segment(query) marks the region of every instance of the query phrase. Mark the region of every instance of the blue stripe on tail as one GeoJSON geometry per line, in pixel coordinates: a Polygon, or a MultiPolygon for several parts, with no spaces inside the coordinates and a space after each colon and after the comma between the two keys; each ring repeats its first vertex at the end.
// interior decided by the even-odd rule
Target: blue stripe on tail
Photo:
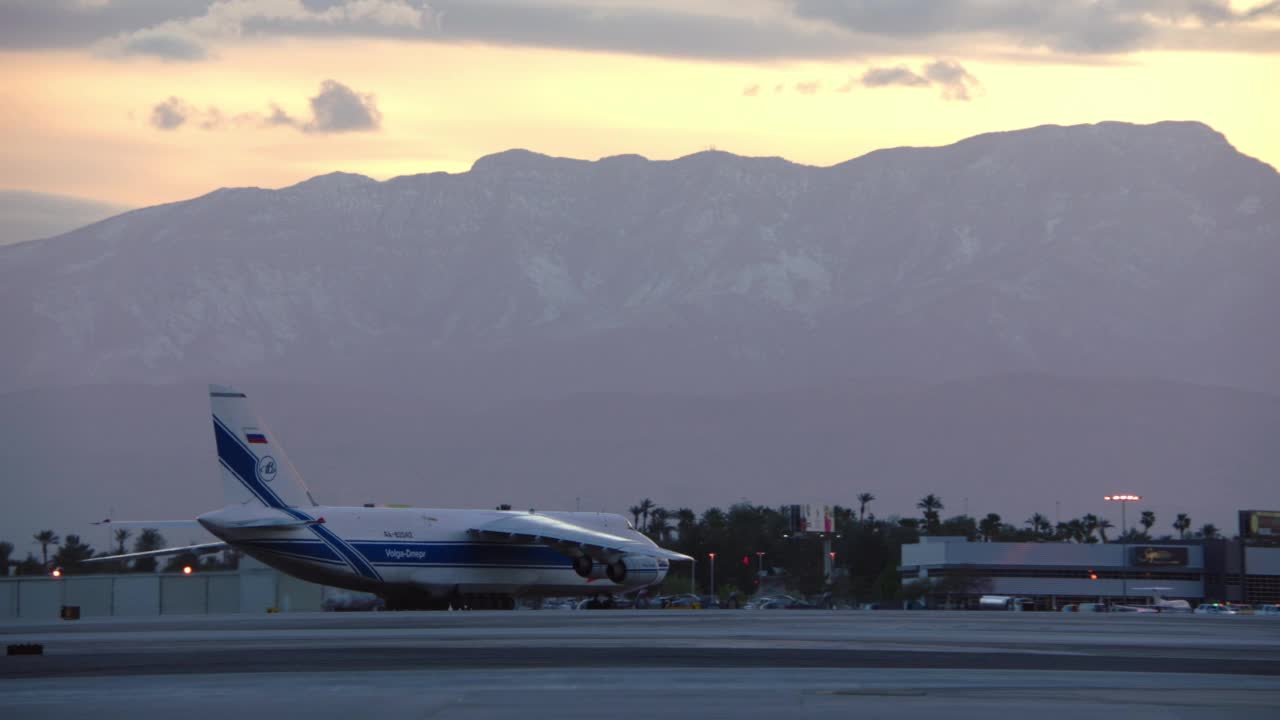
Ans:
{"type": "MultiPolygon", "coordinates": [[[[215,415],[213,417],[217,450],[220,463],[229,471],[256,497],[268,507],[281,510],[298,520],[311,521],[315,519],[306,513],[286,505],[270,487],[259,479],[257,471],[258,459],[215,415]]],[[[381,576],[368,560],[330,530],[317,523],[306,526],[358,573],[367,578],[380,580],[381,576]]]]}

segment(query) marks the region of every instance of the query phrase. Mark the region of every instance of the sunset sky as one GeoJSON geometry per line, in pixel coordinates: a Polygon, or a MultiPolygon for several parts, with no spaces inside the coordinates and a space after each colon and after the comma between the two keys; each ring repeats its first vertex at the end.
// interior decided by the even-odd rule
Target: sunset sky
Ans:
{"type": "Polygon", "coordinates": [[[222,186],[278,187],[338,169],[383,178],[430,171],[465,171],[480,156],[514,147],[587,160],[627,152],[665,160],[709,148],[827,166],[890,145],[940,145],[979,133],[1039,125],[1122,121],[1200,120],[1223,132],[1239,150],[1280,167],[1280,3],[1209,0],[937,0],[481,0],[476,2],[395,0],[0,0],[0,70],[9,99],[0,115],[0,189],[68,195],[119,205],[140,206],[197,196],[222,186]]]}

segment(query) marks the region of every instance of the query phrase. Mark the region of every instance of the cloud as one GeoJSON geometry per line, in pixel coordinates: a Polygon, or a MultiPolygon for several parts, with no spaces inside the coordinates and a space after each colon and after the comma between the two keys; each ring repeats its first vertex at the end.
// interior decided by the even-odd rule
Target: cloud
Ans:
{"type": "Polygon", "coordinates": [[[795,0],[794,9],[796,16],[839,27],[855,35],[898,39],[903,52],[921,47],[922,40],[953,49],[956,41],[966,38],[1003,46],[1029,48],[1069,54],[1122,53],[1145,49],[1193,49],[1197,46],[1226,50],[1240,49],[1241,28],[1251,25],[1265,25],[1273,44],[1269,51],[1280,51],[1280,28],[1270,22],[1280,16],[1280,0],[1238,11],[1230,0],[1054,0],[1050,2],[1028,2],[1024,0],[795,0]]]}
{"type": "Polygon", "coordinates": [[[333,80],[325,80],[318,95],[310,99],[313,118],[302,128],[307,131],[324,133],[375,130],[380,127],[382,116],[378,110],[373,95],[356,93],[346,86],[333,80]]]}
{"type": "Polygon", "coordinates": [[[122,39],[113,49],[117,54],[125,56],[150,56],[168,60],[192,61],[205,59],[209,54],[203,44],[196,39],[189,36],[155,31],[143,31],[122,39]]]}
{"type": "Polygon", "coordinates": [[[815,95],[820,88],[820,81],[806,81],[804,82],[799,82],[795,84],[795,90],[802,95],[815,95]]]}
{"type": "Polygon", "coordinates": [[[969,90],[978,86],[978,80],[964,68],[960,63],[949,60],[937,60],[925,66],[924,75],[930,81],[942,87],[944,99],[966,101],[970,100],[969,90]]]}
{"type": "MultiPolygon", "coordinates": [[[[861,85],[868,88],[895,87],[941,87],[942,97],[947,100],[967,101],[971,99],[970,90],[980,87],[979,80],[955,60],[937,59],[922,67],[918,73],[903,65],[888,67],[872,67],[867,69],[860,78],[861,85]]],[[[852,89],[853,78],[838,90],[845,92],[852,89]]]]}
{"type": "Polygon", "coordinates": [[[221,0],[207,4],[201,14],[171,18],[143,27],[100,39],[93,45],[99,54],[111,57],[147,56],[164,60],[189,61],[203,60],[212,56],[215,45],[252,37],[288,36],[314,34],[382,35],[421,31],[429,21],[432,11],[428,5],[415,6],[408,0],[336,0],[330,3],[301,0],[221,0]]]}
{"type": "Polygon", "coordinates": [[[1069,62],[1093,55],[1107,56],[1141,50],[1212,50],[1280,53],[1280,0],[1262,3],[1224,0],[860,0],[703,0],[697,3],[677,0],[118,0],[108,3],[85,3],[78,0],[3,0],[0,4],[0,48],[91,47],[106,56],[122,58],[141,56],[177,61],[194,61],[216,57],[219,46],[229,43],[315,36],[386,37],[416,42],[468,43],[613,52],[653,56],[751,60],[815,58],[871,58],[925,55],[1012,57],[1069,62]]]}
{"type": "Polygon", "coordinates": [[[741,93],[745,96],[754,97],[758,95],[760,91],[760,84],[752,84],[752,85],[745,87],[741,93]]]}
{"type": "Polygon", "coordinates": [[[223,111],[213,105],[202,111],[175,95],[152,107],[150,125],[161,130],[173,130],[196,120],[200,129],[211,130],[233,127],[290,127],[303,132],[321,134],[379,130],[383,116],[376,106],[376,97],[371,94],[357,92],[336,80],[328,79],[322,82],[319,93],[308,100],[312,116],[305,119],[291,115],[274,101],[266,114],[247,112],[228,117],[223,111]]]}
{"type": "Polygon", "coordinates": [[[166,100],[155,105],[152,109],[150,116],[150,123],[154,127],[161,130],[174,130],[184,124],[193,112],[191,107],[179,98],[172,96],[166,100]]]}
{"type": "Polygon", "coordinates": [[[865,87],[905,86],[912,87],[929,86],[930,81],[912,71],[904,65],[893,67],[872,67],[865,71],[861,78],[861,84],[865,87]]]}

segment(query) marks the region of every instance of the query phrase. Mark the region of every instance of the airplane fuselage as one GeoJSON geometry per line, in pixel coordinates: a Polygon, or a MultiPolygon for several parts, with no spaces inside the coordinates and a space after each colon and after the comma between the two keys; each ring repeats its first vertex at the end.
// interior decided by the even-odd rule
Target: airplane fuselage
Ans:
{"type": "MultiPolygon", "coordinates": [[[[405,592],[424,593],[436,599],[460,595],[489,594],[507,596],[576,596],[634,590],[661,582],[669,569],[668,560],[660,559],[652,571],[631,572],[621,584],[604,577],[585,578],[575,570],[573,559],[547,545],[480,539],[468,529],[521,512],[422,508],[315,507],[253,510],[249,513],[296,523],[282,527],[236,526],[245,517],[218,510],[198,517],[200,523],[220,539],[269,566],[311,582],[387,596],[405,592]]],[[[539,514],[598,530],[652,544],[620,515],[579,512],[547,512],[539,514]]]]}

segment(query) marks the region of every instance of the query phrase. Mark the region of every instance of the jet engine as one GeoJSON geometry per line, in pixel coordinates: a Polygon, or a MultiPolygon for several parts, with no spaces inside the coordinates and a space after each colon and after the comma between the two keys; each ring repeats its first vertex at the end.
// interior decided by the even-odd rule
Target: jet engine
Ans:
{"type": "Polygon", "coordinates": [[[667,568],[665,562],[661,563],[654,557],[636,554],[628,554],[620,557],[607,565],[607,577],[616,584],[625,585],[636,587],[654,584],[662,580],[666,573],[667,568]]]}
{"type": "Polygon", "coordinates": [[[604,564],[595,562],[588,555],[582,555],[574,559],[573,564],[574,571],[580,576],[587,579],[601,579],[607,577],[607,570],[604,564]]]}

